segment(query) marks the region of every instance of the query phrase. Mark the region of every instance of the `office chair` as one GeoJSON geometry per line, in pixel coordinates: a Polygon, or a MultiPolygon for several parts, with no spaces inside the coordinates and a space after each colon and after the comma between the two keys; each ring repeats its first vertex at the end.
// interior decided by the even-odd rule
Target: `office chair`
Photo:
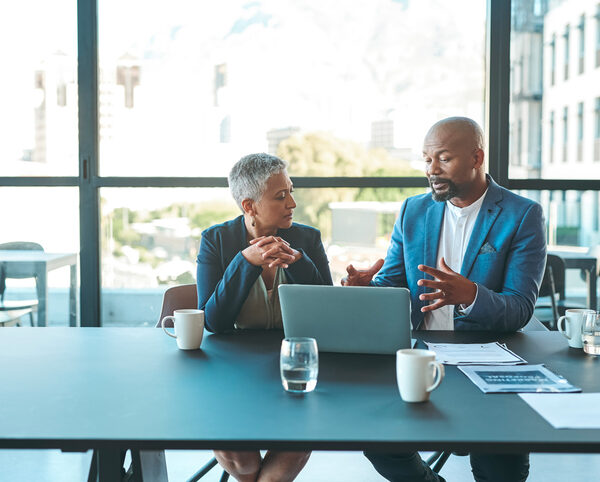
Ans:
{"type": "MultiPolygon", "coordinates": [[[[552,320],[548,323],[551,328],[556,329],[557,322],[559,317],[557,302],[556,297],[557,291],[554,276],[554,270],[551,264],[547,262],[539,292],[538,299],[540,298],[549,297],[552,316],[552,320]]],[[[547,305],[540,303],[536,303],[536,309],[542,309],[547,308],[547,305]]]]}
{"type": "MultiPolygon", "coordinates": [[[[0,263],[0,313],[4,312],[11,321],[15,319],[28,314],[30,319],[30,325],[34,327],[33,312],[37,311],[38,303],[38,299],[20,300],[5,300],[6,282],[7,279],[19,279],[34,278],[36,282],[36,291],[37,289],[37,279],[33,270],[33,267],[22,264],[18,265],[6,263],[0,263]]],[[[34,242],[10,242],[0,244],[0,250],[24,250],[43,251],[43,247],[39,244],[34,242]]]]}
{"type": "Polygon", "coordinates": [[[541,309],[551,309],[552,319],[547,323],[551,330],[556,330],[556,325],[559,317],[564,315],[567,309],[583,309],[587,307],[566,299],[566,291],[565,276],[566,270],[564,260],[559,256],[548,253],[544,276],[541,284],[537,302],[535,307],[539,314],[541,309]],[[544,298],[549,297],[550,303],[539,302],[539,298],[544,298]]]}
{"type": "MultiPolygon", "coordinates": [[[[196,284],[186,284],[169,287],[165,292],[163,296],[163,302],[159,319],[156,325],[157,329],[161,327],[161,320],[166,316],[173,315],[175,309],[198,309],[196,284]]],[[[218,464],[217,460],[213,457],[190,478],[186,482],[195,482],[199,480],[218,464]]],[[[226,482],[229,478],[229,474],[224,470],[220,480],[222,482],[226,482]]],[[[173,323],[170,319],[165,322],[165,327],[173,327],[173,323]]]]}
{"type": "MultiPolygon", "coordinates": [[[[437,475],[448,459],[453,454],[459,456],[465,456],[470,454],[467,452],[437,451],[428,457],[425,461],[437,475]]],[[[520,331],[524,332],[541,331],[548,331],[548,328],[534,316],[528,322],[520,331]]]]}

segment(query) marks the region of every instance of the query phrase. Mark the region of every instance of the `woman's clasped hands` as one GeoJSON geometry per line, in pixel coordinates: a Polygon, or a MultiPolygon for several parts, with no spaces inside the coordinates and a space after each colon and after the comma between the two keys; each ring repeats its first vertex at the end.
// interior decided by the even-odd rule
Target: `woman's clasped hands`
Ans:
{"type": "Polygon", "coordinates": [[[298,251],[292,248],[288,242],[281,238],[276,236],[260,236],[249,241],[250,245],[241,252],[247,261],[256,266],[266,266],[269,268],[279,266],[286,268],[301,258],[302,254],[298,251]]]}

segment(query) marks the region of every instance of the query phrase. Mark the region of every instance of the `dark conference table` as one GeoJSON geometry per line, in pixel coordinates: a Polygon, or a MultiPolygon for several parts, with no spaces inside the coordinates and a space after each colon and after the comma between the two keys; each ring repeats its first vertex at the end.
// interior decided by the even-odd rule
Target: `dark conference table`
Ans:
{"type": "MultiPolygon", "coordinates": [[[[219,449],[426,450],[452,449],[503,452],[533,451],[544,452],[600,452],[600,430],[555,430],[515,394],[485,395],[455,367],[446,367],[446,378],[427,403],[407,404],[400,399],[395,380],[395,356],[321,353],[317,391],[303,396],[287,394],[281,387],[278,356],[282,332],[243,332],[221,335],[206,335],[200,351],[178,351],[175,341],[157,329],[131,328],[5,328],[0,330],[0,351],[3,369],[0,373],[0,448],[60,448],[64,450],[99,449],[100,458],[124,448],[155,449],[219,449]]],[[[466,332],[414,332],[415,337],[440,342],[479,342],[501,340],[530,363],[543,363],[587,392],[600,392],[600,360],[568,347],[566,339],[558,332],[536,332],[505,334],[466,332]]]]}

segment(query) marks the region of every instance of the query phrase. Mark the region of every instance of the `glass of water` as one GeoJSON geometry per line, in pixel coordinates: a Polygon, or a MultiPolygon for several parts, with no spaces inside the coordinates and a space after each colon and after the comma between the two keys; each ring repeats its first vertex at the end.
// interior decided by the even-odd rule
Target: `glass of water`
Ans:
{"type": "Polygon", "coordinates": [[[591,311],[584,314],[584,320],[582,334],[583,348],[586,353],[594,355],[600,355],[600,312],[591,311]]]}
{"type": "Polygon", "coordinates": [[[295,337],[293,338],[286,338],[282,341],[280,357],[280,370],[283,387],[286,391],[294,393],[305,393],[313,391],[317,385],[318,367],[318,350],[315,338],[305,338],[295,337]]]}

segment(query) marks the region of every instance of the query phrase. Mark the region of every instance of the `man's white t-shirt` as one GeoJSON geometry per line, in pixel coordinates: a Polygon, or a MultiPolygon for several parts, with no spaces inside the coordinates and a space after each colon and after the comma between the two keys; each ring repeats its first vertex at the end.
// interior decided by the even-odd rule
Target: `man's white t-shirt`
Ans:
{"type": "MultiPolygon", "coordinates": [[[[460,273],[464,257],[480,208],[487,193],[487,189],[477,201],[466,207],[460,208],[446,200],[446,204],[437,256],[437,268],[439,269],[441,257],[445,259],[446,264],[455,272],[460,273]]],[[[454,305],[447,305],[425,314],[422,328],[429,330],[454,330],[454,305]]],[[[476,298],[471,305],[461,310],[465,314],[469,314],[476,298]]]]}

